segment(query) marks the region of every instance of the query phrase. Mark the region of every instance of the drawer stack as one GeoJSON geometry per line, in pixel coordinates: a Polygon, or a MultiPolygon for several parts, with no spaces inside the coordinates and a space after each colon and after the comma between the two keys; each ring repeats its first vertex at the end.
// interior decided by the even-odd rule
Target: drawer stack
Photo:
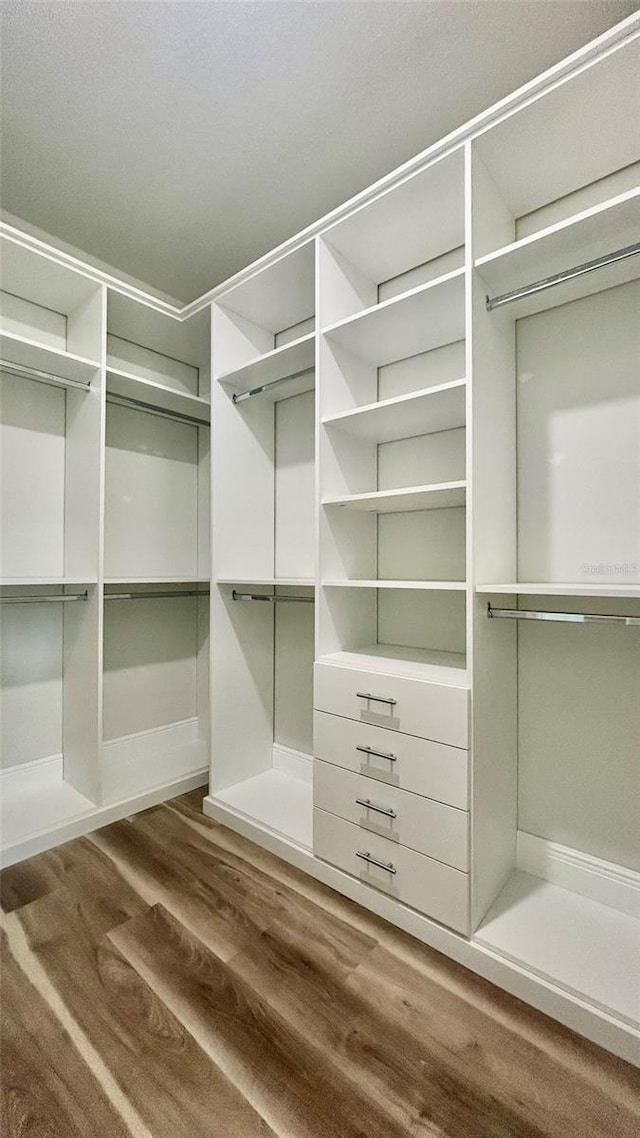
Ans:
{"type": "Polygon", "coordinates": [[[315,668],[314,757],[314,854],[359,878],[365,884],[384,892],[460,932],[467,933],[469,920],[468,729],[468,688],[320,663],[315,668]]]}

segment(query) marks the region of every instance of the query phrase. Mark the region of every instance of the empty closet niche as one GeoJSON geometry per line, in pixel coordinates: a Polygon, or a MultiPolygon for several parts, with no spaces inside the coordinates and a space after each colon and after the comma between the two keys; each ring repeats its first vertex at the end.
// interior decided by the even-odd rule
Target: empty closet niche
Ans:
{"type": "MultiPolygon", "coordinates": [[[[637,243],[640,169],[637,123],[633,115],[620,116],[620,105],[632,106],[637,96],[637,75],[640,57],[637,41],[624,46],[473,141],[473,180],[474,208],[481,209],[485,223],[474,248],[474,257],[492,298],[604,256],[605,260],[637,243]]],[[[574,276],[560,289],[528,296],[525,311],[535,312],[543,295],[545,308],[625,281],[638,274],[634,257],[614,260],[598,272],[574,276]]]]}
{"type": "Polygon", "coordinates": [[[235,404],[229,393],[221,388],[214,408],[215,442],[213,461],[214,519],[213,539],[215,579],[233,584],[312,583],[315,578],[315,391],[310,391],[286,397],[288,389],[285,384],[235,404]]]}
{"type": "Polygon", "coordinates": [[[255,274],[249,281],[230,289],[212,306],[214,369],[216,377],[237,393],[247,392],[263,385],[288,380],[290,394],[309,389],[314,384],[304,381],[308,369],[313,367],[315,350],[315,245],[312,241],[255,274]]]}
{"type": "Polygon", "coordinates": [[[399,588],[395,582],[388,588],[376,587],[357,588],[338,586],[322,587],[319,601],[318,628],[319,642],[317,658],[320,662],[341,664],[370,671],[412,676],[458,686],[467,686],[466,659],[466,596],[464,587],[436,589],[422,588],[409,583],[399,588]]]}
{"type": "Polygon", "coordinates": [[[88,277],[44,257],[4,235],[0,239],[0,359],[5,363],[38,375],[48,374],[62,380],[88,385],[93,381],[102,358],[103,312],[103,289],[88,277]]]}
{"type": "Polygon", "coordinates": [[[217,629],[213,652],[212,770],[208,813],[215,817],[216,803],[241,818],[302,847],[312,848],[312,751],[314,628],[313,588],[299,586],[261,592],[218,586],[212,601],[212,618],[217,629]]]}
{"type": "Polygon", "coordinates": [[[98,658],[98,617],[96,588],[25,584],[0,587],[0,638],[2,642],[0,696],[0,780],[2,784],[2,856],[9,864],[25,840],[33,839],[92,811],[99,796],[98,740],[96,727],[99,679],[98,658]]]}
{"type": "Polygon", "coordinates": [[[109,289],[107,307],[107,389],[111,396],[135,401],[207,422],[210,417],[210,312],[208,307],[183,321],[109,289]]]}
{"type": "Polygon", "coordinates": [[[37,581],[97,581],[99,532],[101,404],[99,371],[91,387],[79,388],[33,380],[21,369],[8,365],[9,370],[0,370],[0,444],[1,458],[0,505],[3,539],[0,555],[0,577],[4,582],[37,581]]]}
{"type": "Polygon", "coordinates": [[[395,306],[380,311],[380,330],[393,335],[394,324],[403,319],[405,307],[407,320],[420,311],[420,287],[464,268],[464,154],[462,148],[407,178],[329,229],[319,243],[320,263],[320,308],[322,329],[407,293],[407,305],[399,305],[395,319],[390,318],[395,306]]]}
{"type": "Polygon", "coordinates": [[[108,580],[188,580],[209,578],[208,522],[209,486],[209,429],[174,414],[134,408],[111,403],[108,398],[106,428],[104,576],[108,580]]]}
{"type": "Polygon", "coordinates": [[[104,598],[103,711],[103,742],[102,773],[105,801],[118,801],[193,774],[203,773],[208,763],[208,704],[209,592],[204,586],[141,587],[135,584],[106,587],[104,598]]]}

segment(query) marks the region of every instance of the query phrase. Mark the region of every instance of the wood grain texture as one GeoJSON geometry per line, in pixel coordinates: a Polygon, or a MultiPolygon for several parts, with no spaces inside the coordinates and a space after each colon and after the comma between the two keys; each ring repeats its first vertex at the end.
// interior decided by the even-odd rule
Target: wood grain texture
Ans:
{"type": "Polygon", "coordinates": [[[201,815],[201,791],[194,792],[15,866],[0,875],[0,894],[10,945],[3,944],[3,1134],[39,1138],[122,1138],[266,1138],[630,1138],[640,1133],[640,1073],[274,857],[201,815]],[[28,975],[30,969],[49,984],[49,1002],[28,975]],[[18,932],[24,946],[18,962],[11,953],[18,932]]]}

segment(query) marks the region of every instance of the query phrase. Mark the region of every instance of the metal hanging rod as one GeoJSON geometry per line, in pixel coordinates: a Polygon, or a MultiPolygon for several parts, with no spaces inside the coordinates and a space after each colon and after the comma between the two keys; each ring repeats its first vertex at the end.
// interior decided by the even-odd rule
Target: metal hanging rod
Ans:
{"type": "Polygon", "coordinates": [[[241,593],[234,589],[232,591],[232,599],[235,601],[252,601],[269,603],[273,604],[278,603],[314,603],[314,597],[287,595],[255,594],[256,593],[241,593]]]}
{"type": "Polygon", "coordinates": [[[577,623],[597,623],[608,622],[619,623],[629,626],[640,626],[640,616],[628,616],[617,614],[606,614],[572,613],[561,611],[541,611],[510,609],[502,609],[492,608],[490,602],[487,606],[487,617],[492,618],[518,620],[530,620],[577,623]]]}
{"type": "Polygon", "coordinates": [[[137,399],[108,392],[106,398],[107,402],[113,404],[141,411],[159,417],[183,423],[186,423],[200,427],[209,425],[206,421],[185,413],[169,411],[159,408],[154,405],[137,399]]]}
{"type": "Polygon", "coordinates": [[[526,286],[505,293],[495,297],[486,296],[486,309],[491,311],[530,295],[541,292],[599,269],[639,254],[640,250],[640,243],[635,243],[606,255],[594,259],[564,271],[557,273],[526,286]]]}
{"type": "Polygon", "coordinates": [[[314,372],[314,367],[310,367],[283,377],[241,393],[232,395],[232,400],[235,405],[274,388],[281,385],[303,377],[314,372]]]}
{"type": "Polygon", "coordinates": [[[0,604],[50,603],[63,603],[81,601],[86,601],[88,598],[88,591],[82,593],[64,594],[33,595],[35,594],[22,595],[4,596],[0,597],[0,604]]]}
{"type": "Polygon", "coordinates": [[[117,601],[130,600],[190,597],[209,597],[209,590],[176,590],[174,591],[148,591],[117,593],[105,593],[104,596],[105,601],[119,600],[117,601]]]}
{"type": "Polygon", "coordinates": [[[27,378],[39,382],[59,387],[66,387],[77,388],[88,392],[91,384],[63,377],[28,366],[0,359],[0,368],[4,371],[22,378],[27,378]]]}

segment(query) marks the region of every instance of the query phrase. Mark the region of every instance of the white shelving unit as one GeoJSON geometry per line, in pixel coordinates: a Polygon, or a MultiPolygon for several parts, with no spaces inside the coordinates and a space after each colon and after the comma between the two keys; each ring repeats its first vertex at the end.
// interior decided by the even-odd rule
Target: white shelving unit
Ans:
{"type": "Polygon", "coordinates": [[[199,784],[210,756],[206,812],[458,961],[628,1059],[640,1055],[640,1005],[634,962],[640,947],[640,857],[637,810],[640,577],[640,391],[638,377],[640,139],[634,105],[640,61],[640,19],[636,16],[184,310],[161,302],[3,226],[1,340],[3,561],[3,766],[5,859],[14,860],[199,784]]]}

